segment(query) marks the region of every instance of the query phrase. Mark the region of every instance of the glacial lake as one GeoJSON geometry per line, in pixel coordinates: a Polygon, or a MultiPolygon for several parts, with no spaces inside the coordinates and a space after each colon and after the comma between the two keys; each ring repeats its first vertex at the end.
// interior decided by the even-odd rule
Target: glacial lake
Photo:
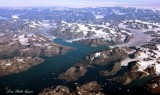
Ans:
{"type": "MultiPolygon", "coordinates": [[[[50,57],[43,57],[45,60],[46,61],[38,65],[32,67],[26,71],[25,72],[13,74],[1,77],[0,78],[0,93],[2,93],[7,92],[4,90],[9,89],[14,91],[17,90],[26,90],[33,91],[32,95],[33,94],[36,94],[42,90],[42,89],[53,86],[61,85],[65,85],[73,87],[75,86],[73,86],[75,82],[72,82],[68,83],[65,81],[57,79],[57,78],[59,75],[59,74],[64,72],[70,67],[81,60],[87,55],[94,52],[103,50],[108,48],[107,46],[93,47],[86,46],[78,44],[73,43],[69,43],[64,41],[60,39],[55,39],[54,42],[55,42],[62,45],[72,47],[76,49],[63,55],[56,56],[50,57]]],[[[81,81],[79,82],[83,83],[83,81],[81,81]]],[[[81,79],[83,80],[83,78],[81,79]]]]}

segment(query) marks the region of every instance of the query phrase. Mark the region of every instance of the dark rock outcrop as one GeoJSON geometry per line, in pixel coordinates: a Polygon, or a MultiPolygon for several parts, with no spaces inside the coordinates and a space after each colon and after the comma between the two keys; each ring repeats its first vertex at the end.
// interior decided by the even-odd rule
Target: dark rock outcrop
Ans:
{"type": "Polygon", "coordinates": [[[151,44],[146,44],[141,47],[152,49],[150,50],[158,50],[157,45],[153,43],[151,44]]]}
{"type": "Polygon", "coordinates": [[[131,39],[132,37],[133,39],[133,37],[129,35],[125,37],[127,38],[124,39],[124,43],[128,43],[131,39]]]}

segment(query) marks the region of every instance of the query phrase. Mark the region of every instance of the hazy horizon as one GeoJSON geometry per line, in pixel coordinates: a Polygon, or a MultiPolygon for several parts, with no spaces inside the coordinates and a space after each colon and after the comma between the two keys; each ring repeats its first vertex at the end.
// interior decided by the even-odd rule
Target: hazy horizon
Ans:
{"type": "Polygon", "coordinates": [[[44,0],[46,1],[42,0],[0,0],[0,7],[72,7],[76,8],[89,7],[110,7],[117,6],[130,7],[134,7],[151,8],[158,8],[159,10],[160,1],[158,0],[140,0],[142,1],[138,0],[120,0],[122,1],[118,0],[57,0],[59,1],[55,0],[44,0]]]}

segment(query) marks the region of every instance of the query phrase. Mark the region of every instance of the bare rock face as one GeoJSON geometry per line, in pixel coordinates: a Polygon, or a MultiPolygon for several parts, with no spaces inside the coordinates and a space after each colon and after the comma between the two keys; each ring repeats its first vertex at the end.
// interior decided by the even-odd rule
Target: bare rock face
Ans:
{"type": "Polygon", "coordinates": [[[29,57],[44,56],[52,56],[64,54],[68,51],[72,50],[72,48],[59,45],[59,44],[52,43],[48,43],[47,45],[42,44],[42,43],[38,46],[30,44],[29,46],[23,46],[18,44],[18,42],[15,42],[14,44],[10,46],[8,45],[0,45],[0,49],[1,49],[0,53],[0,57],[12,57],[16,56],[29,57]]]}
{"type": "Polygon", "coordinates": [[[127,36],[126,36],[125,40],[124,38],[124,43],[128,43],[133,37],[129,35],[127,36]]]}
{"type": "Polygon", "coordinates": [[[132,82],[132,81],[131,77],[130,77],[126,76],[128,77],[123,77],[121,80],[122,84],[125,85],[126,85],[132,82]]]}
{"type": "Polygon", "coordinates": [[[71,67],[65,72],[61,74],[60,74],[59,78],[62,79],[69,81],[73,81],[78,80],[79,77],[84,76],[84,75],[87,71],[87,65],[83,64],[84,63],[80,63],[78,64],[74,65],[76,66],[71,67]]]}
{"type": "Polygon", "coordinates": [[[109,63],[114,62],[120,61],[128,57],[128,53],[126,52],[124,48],[115,48],[111,50],[105,50],[101,52],[100,57],[93,58],[95,59],[93,61],[92,64],[102,65],[105,65],[109,63]]]}
{"type": "Polygon", "coordinates": [[[5,59],[0,60],[0,76],[2,76],[15,73],[26,71],[26,70],[35,65],[42,63],[44,60],[38,57],[30,58],[32,57],[16,57],[9,59],[5,60],[5,59]]]}
{"type": "Polygon", "coordinates": [[[153,43],[151,44],[146,44],[141,47],[148,48],[154,50],[158,50],[157,46],[155,46],[157,45],[153,43]]]}
{"type": "Polygon", "coordinates": [[[121,68],[121,64],[122,63],[118,62],[117,63],[116,62],[110,70],[105,70],[100,72],[101,75],[106,76],[110,76],[116,74],[121,68]]]}
{"type": "Polygon", "coordinates": [[[147,84],[143,85],[143,87],[152,93],[160,93],[160,77],[156,77],[154,78],[146,83],[147,84]]]}
{"type": "Polygon", "coordinates": [[[69,88],[61,85],[54,88],[55,87],[45,89],[38,95],[106,95],[100,91],[102,90],[101,86],[95,81],[91,81],[93,82],[90,82],[79,87],[76,87],[76,89],[72,91],[69,90],[69,88]]]}
{"type": "Polygon", "coordinates": [[[15,43],[10,46],[8,44],[10,43],[6,42],[2,42],[1,44],[0,42],[0,57],[12,57],[17,54],[17,53],[20,49],[20,44],[19,43],[15,43]]]}
{"type": "Polygon", "coordinates": [[[140,56],[141,50],[140,52],[139,50],[129,55],[131,59],[132,58],[138,58],[136,57],[140,56]]]}
{"type": "Polygon", "coordinates": [[[122,76],[116,77],[110,80],[115,81],[122,84],[123,85],[127,85],[133,82],[133,80],[143,79],[141,78],[145,77],[149,75],[145,72],[137,71],[138,72],[133,72],[127,73],[122,76]]]}
{"type": "Polygon", "coordinates": [[[98,38],[96,39],[87,39],[76,41],[74,42],[77,43],[82,44],[94,47],[104,45],[106,44],[106,41],[102,38],[98,38]]]}
{"type": "Polygon", "coordinates": [[[156,44],[160,44],[160,38],[158,37],[155,38],[151,40],[151,41],[156,44]]]}
{"type": "Polygon", "coordinates": [[[95,81],[91,82],[90,82],[79,87],[78,86],[75,92],[76,92],[76,95],[105,95],[101,92],[100,92],[102,89],[100,85],[95,81]]]}
{"type": "Polygon", "coordinates": [[[126,72],[127,73],[125,73],[121,76],[116,77],[110,80],[115,81],[121,83],[123,85],[127,85],[133,82],[133,80],[136,80],[141,79],[147,76],[148,76],[148,72],[138,71],[139,67],[138,61],[134,61],[130,63],[129,62],[128,69],[126,72]]]}
{"type": "Polygon", "coordinates": [[[131,37],[130,36],[126,37],[125,41],[123,42],[120,41],[120,37],[119,39],[117,35],[117,37],[116,40],[113,40],[109,41],[111,40],[106,40],[103,38],[90,39],[86,39],[75,41],[73,42],[86,45],[94,47],[99,46],[108,45],[108,46],[112,45],[116,45],[124,43],[128,43],[126,42],[130,41],[131,37]]]}
{"type": "Polygon", "coordinates": [[[55,88],[47,88],[42,91],[39,95],[74,95],[72,94],[71,94],[69,88],[68,88],[64,86],[60,85],[55,88]]]}
{"type": "Polygon", "coordinates": [[[151,66],[146,68],[144,71],[148,72],[150,75],[156,75],[156,69],[155,65],[153,65],[151,66]]]}
{"type": "Polygon", "coordinates": [[[48,46],[44,49],[44,50],[42,54],[42,55],[47,56],[61,55],[64,54],[72,49],[73,48],[63,46],[56,44],[52,44],[48,46]]]}
{"type": "Polygon", "coordinates": [[[128,63],[128,68],[130,72],[134,72],[138,70],[140,65],[138,62],[140,61],[133,61],[128,63]]]}

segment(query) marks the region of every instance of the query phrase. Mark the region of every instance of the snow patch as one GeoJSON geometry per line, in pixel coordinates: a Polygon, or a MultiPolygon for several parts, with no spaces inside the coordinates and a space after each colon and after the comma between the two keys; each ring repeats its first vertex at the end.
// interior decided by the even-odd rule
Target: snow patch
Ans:
{"type": "Polygon", "coordinates": [[[96,54],[93,56],[98,57],[101,55],[101,52],[96,52],[98,53],[94,53],[96,54]]]}
{"type": "Polygon", "coordinates": [[[121,30],[122,33],[125,33],[131,36],[132,34],[133,36],[133,34],[124,30],[121,30]]]}
{"type": "Polygon", "coordinates": [[[10,64],[12,63],[8,63],[4,65],[9,66],[12,65],[10,64]]]}
{"type": "Polygon", "coordinates": [[[0,35],[0,36],[4,36],[6,34],[3,33],[1,34],[0,35]]]}
{"type": "Polygon", "coordinates": [[[105,17],[102,15],[96,15],[95,18],[97,19],[101,19],[105,17]]]}
{"type": "Polygon", "coordinates": [[[160,64],[156,64],[156,74],[159,75],[160,75],[160,64]]]}
{"type": "Polygon", "coordinates": [[[127,13],[123,13],[118,10],[113,9],[111,10],[115,13],[113,14],[120,15],[125,15],[127,13]]]}
{"type": "Polygon", "coordinates": [[[25,34],[21,35],[18,37],[18,38],[21,44],[26,45],[28,45],[28,38],[25,38],[25,34]]]}
{"type": "Polygon", "coordinates": [[[15,19],[19,19],[19,16],[17,15],[12,15],[12,18],[15,19]]]}
{"type": "Polygon", "coordinates": [[[87,35],[88,32],[86,32],[90,30],[86,27],[84,26],[86,25],[78,24],[80,30],[82,30],[84,35],[87,35]]]}
{"type": "Polygon", "coordinates": [[[17,61],[22,62],[25,60],[23,59],[18,58],[17,61]]]}

